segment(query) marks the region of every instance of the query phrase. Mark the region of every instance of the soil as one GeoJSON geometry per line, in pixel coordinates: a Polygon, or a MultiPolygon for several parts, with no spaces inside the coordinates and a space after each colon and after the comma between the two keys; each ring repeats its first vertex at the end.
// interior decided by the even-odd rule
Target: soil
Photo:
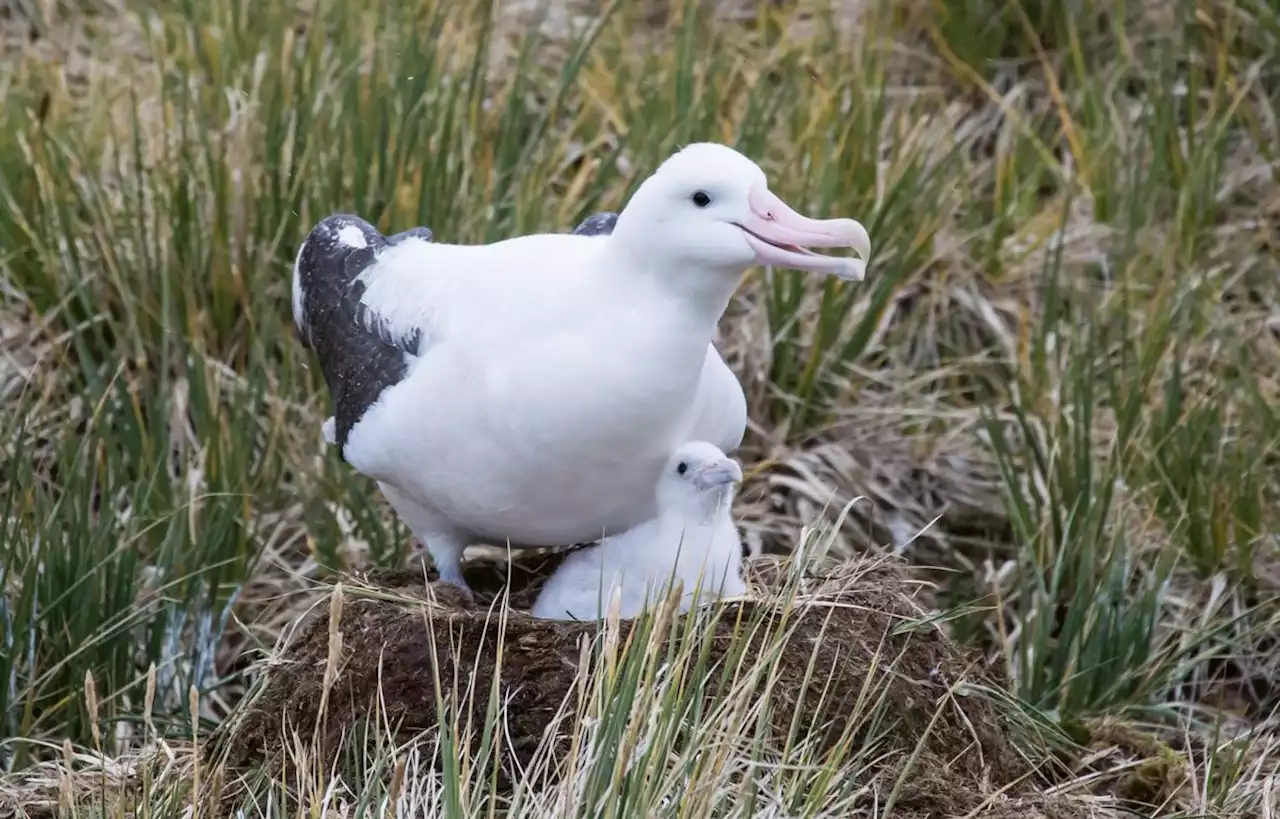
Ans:
{"type": "MultiPolygon", "coordinates": [[[[327,757],[356,726],[375,718],[398,729],[397,742],[431,731],[437,721],[437,692],[448,698],[452,684],[475,695],[459,698],[475,726],[483,726],[495,669],[501,701],[506,704],[507,761],[525,767],[549,730],[563,748],[569,739],[559,729],[561,704],[577,692],[583,640],[596,637],[599,623],[537,620],[525,612],[561,556],[553,555],[529,564],[469,566],[466,577],[477,595],[474,605],[423,569],[386,571],[347,579],[340,621],[341,657],[323,715],[320,711],[330,647],[328,600],[317,608],[278,657],[267,663],[258,693],[224,727],[214,747],[233,769],[287,764],[283,738],[318,736],[327,757]],[[511,609],[504,613],[492,602],[506,590],[511,609]]],[[[776,735],[785,738],[793,717],[824,748],[838,741],[855,712],[868,668],[892,677],[884,712],[891,722],[874,727],[883,737],[884,773],[893,778],[914,751],[918,754],[897,805],[904,816],[959,816],[981,805],[987,795],[1010,786],[978,815],[1072,817],[1077,811],[1036,796],[1036,777],[1015,747],[1009,724],[990,697],[955,689],[958,682],[1001,689],[1001,677],[930,624],[895,631],[895,627],[921,616],[913,585],[895,563],[852,561],[811,579],[810,590],[789,614],[793,635],[777,661],[778,679],[768,692],[776,735]]],[[[757,599],[726,604],[715,619],[710,661],[725,657],[732,642],[744,640],[738,616],[783,617],[783,607],[769,592],[784,565],[768,557],[753,562],[749,570],[757,599]]],[[[622,621],[619,644],[625,646],[634,623],[622,621]]],[[[707,697],[715,696],[716,681],[703,685],[707,697]]],[[[504,771],[499,788],[511,786],[504,771]]]]}

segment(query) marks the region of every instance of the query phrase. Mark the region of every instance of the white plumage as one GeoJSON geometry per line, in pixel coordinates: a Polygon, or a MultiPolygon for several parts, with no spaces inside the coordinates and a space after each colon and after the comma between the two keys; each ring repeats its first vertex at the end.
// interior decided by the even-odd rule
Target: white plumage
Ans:
{"type": "Polygon", "coordinates": [[[604,618],[613,593],[619,593],[621,618],[632,618],[665,595],[678,581],[682,587],[680,613],[690,610],[695,596],[704,603],[717,598],[746,594],[747,588],[741,576],[742,544],[731,514],[734,483],[742,481],[741,467],[708,442],[693,442],[681,447],[667,462],[654,491],[658,516],[620,534],[605,538],[598,545],[569,554],[545,584],[530,613],[539,618],[588,620],[604,618]]]}
{"type": "Polygon", "coordinates": [[[697,143],[675,154],[638,188],[609,235],[533,234],[475,247],[432,242],[425,228],[388,238],[354,216],[335,215],[319,223],[301,247],[294,273],[294,319],[301,336],[317,350],[335,405],[336,426],[326,422],[325,437],[338,445],[349,465],[377,481],[388,500],[433,557],[442,579],[466,589],[460,562],[464,546],[479,539],[520,548],[594,541],[654,517],[653,485],[669,453],[681,442],[703,439],[730,453],[740,445],[747,420],[742,386],[710,343],[717,323],[746,268],[760,262],[861,279],[871,247],[865,229],[852,219],[814,220],[799,216],[768,191],[764,173],[750,160],[725,146],[697,143]],[[816,255],[805,247],[854,246],[864,259],[816,255]]]}

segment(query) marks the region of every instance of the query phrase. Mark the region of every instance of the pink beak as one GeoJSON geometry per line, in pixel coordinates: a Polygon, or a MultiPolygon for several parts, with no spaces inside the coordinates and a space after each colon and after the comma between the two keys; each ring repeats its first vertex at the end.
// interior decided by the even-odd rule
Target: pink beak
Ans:
{"type": "Polygon", "coordinates": [[[742,229],[760,264],[831,274],[847,280],[860,281],[864,278],[871,247],[868,232],[859,222],[848,218],[817,220],[800,215],[760,183],[750,190],[748,200],[751,214],[735,224],[742,229]],[[863,258],[824,256],[810,252],[807,247],[852,247],[863,258]]]}

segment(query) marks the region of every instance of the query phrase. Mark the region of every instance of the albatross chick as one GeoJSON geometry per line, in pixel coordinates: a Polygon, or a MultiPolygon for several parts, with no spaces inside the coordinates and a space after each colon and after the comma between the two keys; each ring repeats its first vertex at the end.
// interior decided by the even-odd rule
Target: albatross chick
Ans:
{"type": "Polygon", "coordinates": [[[598,545],[569,554],[545,584],[531,611],[534,617],[553,619],[602,619],[616,590],[620,597],[620,617],[633,618],[646,607],[663,598],[676,581],[683,587],[679,612],[687,612],[694,602],[695,590],[700,601],[745,594],[748,589],[741,576],[742,546],[731,512],[735,484],[742,480],[741,467],[710,442],[693,442],[681,447],[669,460],[656,485],[657,517],[621,534],[607,537],[598,545]]]}

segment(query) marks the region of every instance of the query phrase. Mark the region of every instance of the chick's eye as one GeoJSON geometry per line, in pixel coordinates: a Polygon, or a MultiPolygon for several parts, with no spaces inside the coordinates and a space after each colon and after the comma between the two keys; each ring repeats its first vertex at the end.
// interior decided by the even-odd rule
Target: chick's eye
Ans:
{"type": "Polygon", "coordinates": [[[688,469],[688,465],[684,462],[680,462],[677,467],[677,473],[680,475],[684,475],[688,469]]]}
{"type": "Polygon", "coordinates": [[[693,203],[696,207],[703,208],[707,207],[711,202],[711,198],[705,191],[696,191],[691,198],[693,203]]]}

